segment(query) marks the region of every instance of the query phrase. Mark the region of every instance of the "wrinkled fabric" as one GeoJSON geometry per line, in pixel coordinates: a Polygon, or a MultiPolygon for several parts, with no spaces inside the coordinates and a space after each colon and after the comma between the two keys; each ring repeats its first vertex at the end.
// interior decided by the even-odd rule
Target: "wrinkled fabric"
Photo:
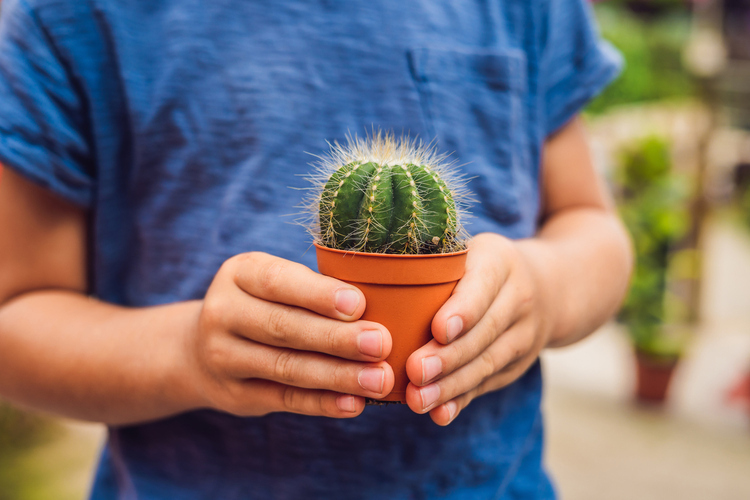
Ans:
{"type": "MultiPolygon", "coordinates": [[[[202,297],[223,260],[241,252],[263,251],[316,268],[308,234],[293,221],[303,194],[310,162],[332,141],[378,129],[420,137],[457,158],[477,200],[468,229],[474,234],[490,230],[512,238],[532,237],[538,224],[540,151],[545,139],[561,127],[617,74],[619,57],[598,39],[587,4],[581,0],[515,1],[258,0],[253,2],[180,0],[5,0],[0,18],[0,162],[90,212],[90,289],[100,299],[125,306],[149,306],[202,297]]],[[[93,499],[305,498],[476,499],[555,498],[542,464],[541,374],[538,362],[512,386],[477,399],[446,429],[403,407],[368,407],[362,416],[347,421],[279,413],[260,418],[239,418],[210,411],[198,411],[146,424],[111,428],[92,491],[93,499]]]]}

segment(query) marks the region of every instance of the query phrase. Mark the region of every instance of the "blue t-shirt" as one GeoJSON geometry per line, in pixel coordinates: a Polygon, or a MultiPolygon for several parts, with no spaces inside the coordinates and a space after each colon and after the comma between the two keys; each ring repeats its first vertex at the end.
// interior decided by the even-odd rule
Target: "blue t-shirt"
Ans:
{"type": "MultiPolygon", "coordinates": [[[[102,300],[129,306],[145,306],[201,298],[224,259],[256,249],[316,267],[308,236],[291,215],[301,198],[309,163],[332,141],[375,127],[432,140],[461,162],[477,200],[469,232],[493,231],[515,239],[534,235],[539,217],[539,158],[544,139],[564,124],[617,74],[620,59],[599,39],[584,0],[399,0],[260,0],[256,1],[134,0],[5,0],[0,18],[0,162],[90,212],[90,290],[102,300]]],[[[197,411],[150,423],[111,428],[93,488],[92,498],[188,499],[295,498],[554,498],[553,490],[542,466],[541,376],[538,362],[516,384],[477,399],[445,429],[404,407],[368,407],[358,419],[340,420],[278,413],[259,418],[240,418],[211,411],[197,411]]]]}

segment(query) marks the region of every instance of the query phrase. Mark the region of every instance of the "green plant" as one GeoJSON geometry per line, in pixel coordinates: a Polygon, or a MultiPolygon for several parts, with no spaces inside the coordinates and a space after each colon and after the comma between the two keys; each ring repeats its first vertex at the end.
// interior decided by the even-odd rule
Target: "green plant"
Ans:
{"type": "Polygon", "coordinates": [[[313,217],[311,230],[317,243],[330,248],[377,253],[405,254],[450,253],[465,248],[465,232],[462,225],[467,197],[463,179],[455,173],[446,156],[438,154],[434,147],[405,137],[397,139],[392,134],[379,132],[366,139],[349,138],[345,147],[334,142],[328,155],[320,159],[317,173],[311,177],[316,186],[307,206],[313,217]]]}
{"type": "Polygon", "coordinates": [[[26,494],[33,472],[23,460],[30,450],[53,441],[60,433],[60,429],[55,422],[45,417],[19,410],[0,400],[0,500],[20,499],[33,498],[26,494]]]}
{"type": "Polygon", "coordinates": [[[739,208],[744,221],[746,225],[750,228],[750,187],[746,187],[742,193],[739,199],[739,208]]]}
{"type": "Polygon", "coordinates": [[[616,3],[606,2],[596,6],[596,13],[603,37],[619,50],[625,61],[625,66],[620,76],[586,107],[587,112],[594,114],[602,113],[614,106],[667,99],[696,97],[698,89],[695,80],[685,69],[682,62],[682,51],[690,35],[691,19],[689,9],[683,7],[672,9],[648,22],[640,18],[631,11],[616,3]]]}
{"type": "Polygon", "coordinates": [[[636,264],[629,292],[618,317],[627,326],[636,348],[640,351],[662,357],[678,356],[685,343],[683,334],[676,330],[665,330],[665,299],[668,293],[667,278],[673,248],[687,232],[689,221],[684,184],[671,170],[669,143],[657,137],[649,137],[622,151],[616,177],[620,187],[619,206],[620,214],[632,237],[636,256],[636,264]]]}

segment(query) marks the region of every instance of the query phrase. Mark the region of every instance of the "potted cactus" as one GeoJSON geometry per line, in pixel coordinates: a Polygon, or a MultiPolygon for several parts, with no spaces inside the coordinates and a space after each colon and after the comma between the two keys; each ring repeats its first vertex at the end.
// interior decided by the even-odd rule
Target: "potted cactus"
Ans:
{"type": "Polygon", "coordinates": [[[405,365],[410,354],[431,340],[431,321],[438,310],[449,297],[464,272],[466,256],[466,234],[462,224],[466,214],[467,193],[464,178],[457,174],[447,155],[438,154],[434,146],[404,137],[396,139],[392,133],[375,133],[365,139],[349,137],[346,145],[333,144],[328,154],[321,157],[311,178],[315,186],[306,206],[309,214],[308,227],[314,238],[319,272],[353,284],[362,290],[367,304],[363,318],[383,324],[392,333],[393,347],[387,361],[393,368],[395,376],[394,390],[382,400],[403,403],[408,382],[405,365]]]}

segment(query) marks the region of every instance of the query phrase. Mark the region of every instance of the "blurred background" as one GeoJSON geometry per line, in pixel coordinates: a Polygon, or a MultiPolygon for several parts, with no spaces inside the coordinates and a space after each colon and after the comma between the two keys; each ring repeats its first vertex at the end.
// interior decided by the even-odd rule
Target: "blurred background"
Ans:
{"type": "MultiPolygon", "coordinates": [[[[603,36],[621,51],[628,65],[618,80],[586,109],[595,163],[612,186],[620,212],[633,237],[638,261],[626,303],[616,319],[583,342],[542,355],[546,376],[547,462],[563,499],[750,499],[750,0],[609,0],[594,4],[603,36]]],[[[0,500],[85,499],[105,431],[102,426],[49,418],[13,408],[0,400],[0,500]]]]}

